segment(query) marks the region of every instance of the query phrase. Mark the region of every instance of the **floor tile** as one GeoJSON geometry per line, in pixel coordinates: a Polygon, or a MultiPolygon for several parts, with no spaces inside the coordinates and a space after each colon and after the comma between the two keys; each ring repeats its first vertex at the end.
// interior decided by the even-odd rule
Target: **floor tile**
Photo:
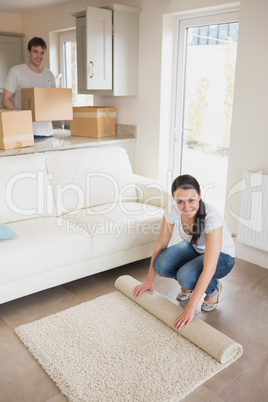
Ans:
{"type": "Polygon", "coordinates": [[[250,339],[241,331],[230,328],[225,327],[222,323],[216,322],[209,318],[209,316],[205,313],[201,313],[198,317],[203,320],[216,329],[228,336],[232,339],[243,346],[243,357],[248,363],[252,364],[265,355],[267,351],[267,347],[263,346],[254,340],[250,339]]]}
{"type": "Polygon", "coordinates": [[[66,402],[69,400],[62,394],[60,394],[56,396],[51,399],[50,399],[45,402],[66,402]]]}
{"type": "Polygon", "coordinates": [[[121,275],[129,275],[141,282],[145,280],[148,273],[149,268],[150,264],[150,258],[132,263],[119,268],[120,271],[122,271],[121,275]]]}
{"type": "Polygon", "coordinates": [[[210,402],[224,402],[223,399],[222,399],[218,396],[217,396],[213,397],[213,398],[208,401],[210,402]]]}
{"type": "Polygon", "coordinates": [[[199,387],[188,396],[187,397],[183,399],[183,402],[206,402],[211,400],[215,395],[214,393],[205,386],[203,385],[202,385],[199,387]]]}
{"type": "Polygon", "coordinates": [[[246,361],[242,356],[238,360],[233,363],[228,367],[220,372],[204,383],[205,386],[216,394],[217,394],[221,391],[227,386],[233,382],[234,378],[236,378],[239,376],[246,370],[250,367],[250,363],[246,361]]]}
{"type": "Polygon", "coordinates": [[[177,302],[176,297],[179,291],[180,291],[180,287],[177,281],[173,279],[167,278],[159,278],[159,276],[155,282],[154,287],[156,291],[169,297],[175,301],[173,302],[177,302]]]}
{"type": "Polygon", "coordinates": [[[248,293],[243,290],[239,290],[235,295],[221,301],[218,308],[208,314],[212,320],[222,324],[223,326],[243,333],[245,336],[266,348],[268,348],[268,298],[258,296],[250,297],[248,293]]]}
{"type": "Polygon", "coordinates": [[[242,260],[236,258],[234,267],[227,277],[232,279],[232,282],[242,287],[243,287],[267,274],[267,269],[261,267],[242,260]]]}
{"type": "Polygon", "coordinates": [[[114,288],[114,284],[117,278],[123,274],[124,274],[124,270],[128,268],[128,266],[125,266],[121,267],[98,273],[91,276],[91,277],[94,281],[105,282],[105,284],[114,288]]]}
{"type": "Polygon", "coordinates": [[[40,292],[0,305],[0,316],[13,328],[20,325],[28,323],[63,310],[81,303],[81,301],[73,295],[61,287],[57,287],[40,292]]]}
{"type": "Polygon", "coordinates": [[[102,295],[107,294],[115,290],[113,284],[110,284],[105,281],[103,281],[96,279],[91,278],[93,277],[89,277],[82,280],[73,281],[67,284],[63,285],[64,289],[68,290],[72,294],[84,302],[94,299],[102,295]]]}
{"type": "Polygon", "coordinates": [[[219,393],[219,397],[223,399],[224,401],[233,402],[241,401],[246,402],[266,402],[268,399],[268,354],[254,364],[246,371],[232,382],[232,383],[219,393]]]}
{"type": "Polygon", "coordinates": [[[222,284],[222,290],[220,296],[220,301],[221,301],[233,295],[237,292],[243,289],[243,285],[242,285],[238,283],[232,279],[231,272],[230,274],[220,280],[222,284]]]}
{"type": "Polygon", "coordinates": [[[0,379],[1,401],[6,402],[13,402],[17,401],[22,402],[27,402],[31,401],[38,402],[43,402],[50,399],[59,394],[59,391],[55,384],[48,376],[34,358],[30,355],[25,347],[21,344],[17,344],[0,350],[0,359],[1,363],[0,368],[0,379]]]}
{"type": "Polygon", "coordinates": [[[252,298],[253,296],[254,298],[254,294],[257,296],[263,297],[265,298],[268,294],[268,272],[267,274],[245,286],[244,290],[253,294],[252,298]]]}
{"type": "Polygon", "coordinates": [[[110,293],[116,290],[114,284],[118,277],[124,274],[124,266],[122,269],[118,268],[103,272],[62,285],[64,289],[68,290],[71,293],[83,301],[88,301],[100,296],[110,293]]]}
{"type": "Polygon", "coordinates": [[[18,342],[18,339],[13,330],[0,316],[0,350],[7,347],[11,346],[14,342],[18,342]]]}

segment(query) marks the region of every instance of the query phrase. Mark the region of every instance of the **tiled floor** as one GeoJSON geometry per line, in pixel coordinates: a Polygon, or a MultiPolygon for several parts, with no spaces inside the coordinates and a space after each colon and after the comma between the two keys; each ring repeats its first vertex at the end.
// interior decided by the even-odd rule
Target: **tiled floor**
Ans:
{"type": "MultiPolygon", "coordinates": [[[[211,313],[201,313],[199,304],[196,311],[199,317],[243,345],[244,353],[240,359],[195,390],[185,401],[190,402],[198,401],[255,402],[268,402],[268,270],[241,260],[237,260],[234,270],[221,281],[224,285],[219,308],[211,313]]],[[[123,274],[128,274],[141,281],[145,278],[150,260],[144,260],[99,274],[7,303],[0,306],[0,402],[32,402],[46,401],[61,402],[66,400],[54,383],[32,357],[14,334],[13,328],[21,324],[27,323],[113,291],[116,278],[123,274]]],[[[174,300],[179,288],[176,281],[157,277],[154,288],[174,300]]],[[[186,302],[180,302],[183,307],[186,302]]]]}

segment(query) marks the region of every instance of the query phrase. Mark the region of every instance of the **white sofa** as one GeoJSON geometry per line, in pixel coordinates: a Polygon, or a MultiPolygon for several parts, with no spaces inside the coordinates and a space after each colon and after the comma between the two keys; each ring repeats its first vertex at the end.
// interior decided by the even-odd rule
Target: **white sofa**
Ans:
{"type": "Polygon", "coordinates": [[[134,175],[125,149],[119,147],[111,146],[56,151],[5,157],[0,157],[0,221],[16,232],[17,237],[11,240],[0,240],[0,304],[20,297],[109,269],[150,256],[159,232],[163,211],[170,199],[160,186],[145,177],[134,175]]]}

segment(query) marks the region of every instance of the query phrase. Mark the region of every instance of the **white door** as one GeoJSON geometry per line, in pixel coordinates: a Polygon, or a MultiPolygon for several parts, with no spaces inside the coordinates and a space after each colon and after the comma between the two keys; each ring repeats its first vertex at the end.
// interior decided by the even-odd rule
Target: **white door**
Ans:
{"type": "Polygon", "coordinates": [[[23,63],[22,40],[22,35],[12,36],[12,34],[8,35],[8,34],[4,35],[0,35],[0,93],[2,93],[5,80],[6,80],[9,69],[13,66],[23,63]]]}
{"type": "Polygon", "coordinates": [[[176,104],[174,127],[174,147],[173,176],[175,177],[181,174],[190,174],[198,180],[202,188],[204,201],[214,205],[223,215],[224,209],[230,135],[237,42],[238,36],[238,12],[234,12],[204,17],[181,20],[179,28],[179,50],[176,104]]]}

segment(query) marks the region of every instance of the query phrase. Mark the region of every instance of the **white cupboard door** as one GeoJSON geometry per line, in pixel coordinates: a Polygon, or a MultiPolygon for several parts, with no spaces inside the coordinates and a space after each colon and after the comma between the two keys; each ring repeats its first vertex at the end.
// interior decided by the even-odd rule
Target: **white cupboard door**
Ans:
{"type": "Polygon", "coordinates": [[[108,89],[112,89],[112,11],[110,10],[87,6],[86,17],[86,67],[87,89],[97,90],[108,89]]]}

